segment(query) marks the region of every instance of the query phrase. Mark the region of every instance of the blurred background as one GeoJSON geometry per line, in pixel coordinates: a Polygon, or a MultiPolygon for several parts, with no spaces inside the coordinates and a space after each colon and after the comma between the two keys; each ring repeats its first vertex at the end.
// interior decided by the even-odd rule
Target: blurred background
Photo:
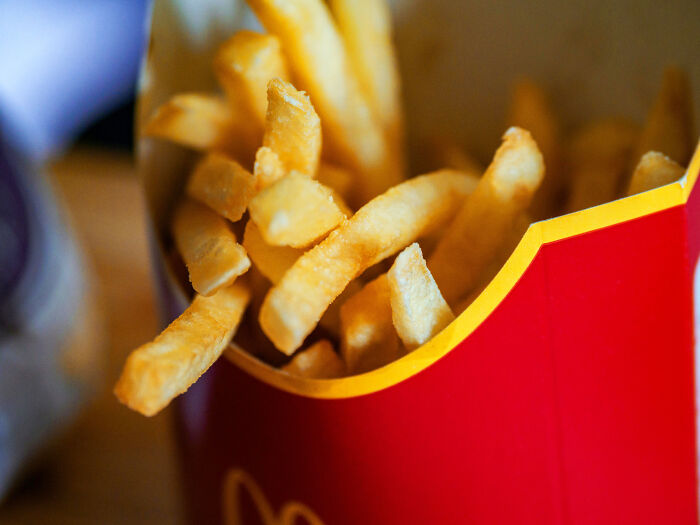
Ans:
{"type": "Polygon", "coordinates": [[[180,512],[170,411],[148,420],[116,404],[111,390],[127,352],[155,335],[158,327],[148,260],[144,205],[133,163],[134,93],[146,37],[149,2],[143,0],[0,0],[0,524],[69,523],[179,523],[180,512]]]}

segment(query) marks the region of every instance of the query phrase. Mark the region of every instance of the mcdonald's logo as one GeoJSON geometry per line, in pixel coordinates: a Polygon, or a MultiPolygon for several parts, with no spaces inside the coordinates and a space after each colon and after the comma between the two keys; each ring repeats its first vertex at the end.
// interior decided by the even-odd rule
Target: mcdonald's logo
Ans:
{"type": "Polygon", "coordinates": [[[223,488],[223,502],[224,520],[227,525],[245,525],[242,520],[241,509],[241,494],[246,490],[259,514],[261,523],[265,525],[293,525],[298,524],[300,519],[304,520],[309,525],[324,525],[322,521],[308,506],[296,501],[289,501],[283,504],[277,514],[265,496],[261,488],[250,475],[241,469],[231,469],[225,476],[223,488]]]}

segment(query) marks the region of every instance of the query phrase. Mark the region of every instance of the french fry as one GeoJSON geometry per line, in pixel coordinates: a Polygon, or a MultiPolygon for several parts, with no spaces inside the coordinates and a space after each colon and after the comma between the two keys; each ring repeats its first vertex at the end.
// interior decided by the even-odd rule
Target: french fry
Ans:
{"type": "Polygon", "coordinates": [[[263,275],[273,283],[277,283],[285,273],[303,253],[303,250],[298,249],[285,246],[272,246],[265,241],[256,225],[252,221],[248,221],[246,225],[243,241],[243,245],[254,265],[263,275]]]}
{"type": "Polygon", "coordinates": [[[544,174],[544,165],[541,153],[528,131],[513,127],[505,132],[502,143],[474,192],[469,196],[429,258],[428,266],[448,304],[455,304],[478,284],[478,278],[496,254],[502,239],[514,222],[515,218],[526,209],[544,174]]]}
{"type": "Polygon", "coordinates": [[[279,79],[274,79],[269,82],[267,89],[268,102],[263,141],[263,146],[268,147],[275,152],[287,171],[295,170],[310,176],[315,176],[319,164],[321,149],[321,129],[320,120],[307,96],[302,92],[297,91],[292,85],[279,79]]]}
{"type": "Polygon", "coordinates": [[[448,325],[454,319],[454,315],[443,297],[428,268],[417,243],[413,243],[402,251],[396,258],[387,275],[393,323],[399,336],[407,350],[413,350],[426,342],[448,325]]]}
{"type": "Polygon", "coordinates": [[[330,5],[345,43],[349,59],[357,76],[360,88],[375,115],[384,129],[386,140],[392,154],[391,162],[403,168],[403,118],[401,105],[400,80],[397,61],[392,40],[391,13],[386,0],[331,0],[330,5]]]}
{"type": "Polygon", "coordinates": [[[465,310],[478,296],[482,292],[498,273],[511,255],[526,232],[532,222],[532,218],[526,212],[517,217],[512,228],[509,229],[497,251],[496,257],[490,262],[477,280],[478,282],[473,292],[465,299],[458,301],[453,311],[458,314],[465,310]]]}
{"type": "Polygon", "coordinates": [[[303,248],[309,246],[335,228],[344,220],[345,216],[333,199],[333,191],[297,171],[293,171],[256,195],[249,204],[249,213],[266,242],[275,246],[291,246],[297,248],[303,248]]]}
{"type": "Polygon", "coordinates": [[[237,282],[232,286],[221,290],[210,297],[196,296],[190,306],[159,335],[153,341],[138,348],[130,354],[114,390],[115,395],[122,403],[146,416],[152,416],[164,408],[173,398],[187,390],[217,359],[232,339],[249,299],[249,291],[237,282]]]}
{"type": "Polygon", "coordinates": [[[566,209],[571,212],[608,202],[616,198],[622,184],[626,184],[622,177],[630,161],[630,156],[638,138],[638,129],[635,125],[624,120],[612,118],[596,122],[581,129],[572,139],[569,154],[569,162],[571,166],[571,187],[566,209]]]}
{"type": "Polygon", "coordinates": [[[463,148],[457,144],[452,139],[445,137],[436,137],[428,141],[428,156],[437,166],[454,169],[479,176],[483,173],[484,169],[482,165],[471,155],[463,148]]]}
{"type": "Polygon", "coordinates": [[[474,291],[467,296],[466,298],[459,301],[454,308],[454,312],[458,316],[468,308],[486,288],[488,283],[484,284],[476,287],[474,291]]]}
{"type": "Polygon", "coordinates": [[[523,79],[515,83],[512,96],[508,125],[521,127],[530,131],[542,154],[546,169],[546,174],[539,188],[534,195],[531,206],[532,212],[537,219],[544,219],[552,217],[560,211],[562,203],[560,201],[564,187],[564,181],[561,171],[561,152],[559,124],[553,110],[550,105],[546,94],[540,85],[530,79],[523,79]]]}
{"type": "Polygon", "coordinates": [[[287,172],[278,155],[273,150],[268,147],[262,146],[256,151],[254,166],[254,174],[256,179],[258,191],[263,189],[285,176],[287,172]]]}
{"type": "Polygon", "coordinates": [[[236,117],[226,102],[219,97],[205,94],[190,93],[176,95],[158,108],[145,125],[144,130],[144,135],[165,139],[199,151],[210,150],[216,150],[238,153],[237,140],[240,135],[238,131],[236,117]]]}
{"type": "Polygon", "coordinates": [[[344,45],[327,7],[322,0],[248,0],[248,4],[268,31],[279,37],[292,70],[301,87],[307,91],[323,123],[324,140],[331,154],[341,163],[359,173],[361,186],[358,190],[364,199],[373,197],[401,180],[403,175],[391,161],[391,155],[380,124],[373,116],[368,103],[362,94],[345,50],[344,45]]]}
{"type": "Polygon", "coordinates": [[[193,288],[201,295],[209,296],[230,285],[239,276],[248,270],[250,262],[243,247],[237,243],[235,235],[229,228],[225,220],[207,207],[192,200],[186,198],[175,211],[172,228],[173,237],[180,253],[187,267],[193,288]]]}
{"type": "Polygon", "coordinates": [[[627,193],[627,195],[632,195],[646,191],[675,181],[682,177],[685,171],[684,168],[662,153],[651,151],[642,156],[634,171],[627,193]]]}
{"type": "Polygon", "coordinates": [[[331,192],[333,200],[338,207],[341,212],[345,217],[345,218],[349,218],[353,215],[353,211],[338,192],[331,188],[329,188],[331,192]]]}
{"type": "Polygon", "coordinates": [[[475,177],[448,170],[414,178],[394,187],[369,202],[319,244],[299,258],[267,295],[261,309],[259,320],[263,330],[278,349],[287,354],[293,353],[317,324],[322,314],[351,281],[369,267],[395,253],[456,213],[466,196],[475,188],[477,181],[475,177]]]}
{"type": "Polygon", "coordinates": [[[403,352],[399,339],[393,324],[387,275],[383,274],[366,285],[343,303],[340,308],[341,352],[349,374],[357,374],[369,371],[385,365],[401,356],[403,352]]]}
{"type": "Polygon", "coordinates": [[[261,136],[264,127],[267,105],[267,86],[270,79],[277,78],[288,81],[289,75],[285,59],[282,53],[279,39],[273,35],[241,30],[223,44],[219,49],[214,60],[214,70],[230,102],[241,107],[242,112],[251,118],[245,122],[247,127],[256,129],[261,136]]]}
{"type": "Polygon", "coordinates": [[[346,169],[326,162],[322,162],[319,167],[316,177],[319,182],[324,185],[333,189],[342,197],[344,201],[348,201],[352,199],[352,191],[355,180],[354,174],[346,169]]]}
{"type": "Polygon", "coordinates": [[[317,342],[306,349],[296,354],[289,363],[281,367],[284,372],[297,376],[316,379],[327,379],[341,377],[345,374],[345,366],[342,360],[334,350],[332,345],[329,341],[324,339],[317,342]]]}
{"type": "Polygon", "coordinates": [[[272,366],[279,368],[289,360],[278,351],[261,330],[257,321],[259,310],[265,295],[271,286],[269,280],[252,264],[250,269],[240,281],[251,291],[251,298],[239,327],[233,339],[233,343],[224,351],[224,355],[229,357],[233,354],[243,350],[272,366]]]}
{"type": "Polygon", "coordinates": [[[343,291],[329,306],[322,316],[319,322],[319,326],[320,326],[334,336],[340,337],[341,329],[340,311],[343,304],[351,297],[362,289],[362,283],[358,280],[352,280],[343,291]]]}
{"type": "Polygon", "coordinates": [[[686,72],[677,67],[668,67],[664,72],[661,86],[654,103],[648,115],[640,136],[634,156],[632,165],[635,166],[643,154],[649,151],[656,151],[662,153],[681,165],[687,165],[693,151],[695,138],[693,120],[693,108],[690,81],[686,72]]]}
{"type": "Polygon", "coordinates": [[[188,181],[186,191],[189,196],[208,206],[219,214],[233,222],[240,220],[247,208],[248,204],[255,194],[256,190],[256,180],[254,176],[234,160],[220,153],[210,153],[198,163],[188,181]]]}

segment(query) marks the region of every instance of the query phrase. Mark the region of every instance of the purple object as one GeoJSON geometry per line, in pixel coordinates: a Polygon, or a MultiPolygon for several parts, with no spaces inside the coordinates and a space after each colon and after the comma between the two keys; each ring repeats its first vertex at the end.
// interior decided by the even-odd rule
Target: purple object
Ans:
{"type": "Polygon", "coordinates": [[[10,129],[5,138],[30,159],[44,160],[61,148],[84,127],[101,114],[133,94],[145,41],[145,25],[148,3],[144,0],[4,0],[0,6],[0,109],[5,115],[5,125],[10,129]]]}

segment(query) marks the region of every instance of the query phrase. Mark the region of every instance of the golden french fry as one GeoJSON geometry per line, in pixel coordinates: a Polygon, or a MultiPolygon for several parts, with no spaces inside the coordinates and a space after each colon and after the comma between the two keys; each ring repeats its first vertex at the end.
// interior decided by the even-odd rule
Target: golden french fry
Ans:
{"type": "Polygon", "coordinates": [[[250,262],[243,247],[237,243],[235,235],[229,228],[226,221],[209,208],[190,199],[186,199],[178,206],[173,219],[172,233],[179,251],[187,267],[193,288],[201,295],[208,296],[229,285],[240,275],[246,272],[250,266],[250,262]]]}
{"type": "Polygon", "coordinates": [[[351,200],[353,187],[356,179],[353,173],[346,169],[323,161],[320,165],[315,178],[322,184],[334,190],[346,201],[351,200]]]}
{"type": "Polygon", "coordinates": [[[257,151],[255,156],[254,173],[257,184],[257,189],[260,190],[269,186],[286,175],[287,171],[276,153],[268,147],[262,146],[257,151]]]}
{"type": "Polygon", "coordinates": [[[642,155],[649,151],[656,151],[662,153],[681,165],[687,165],[695,145],[692,96],[689,77],[685,71],[677,67],[668,67],[664,72],[661,86],[641,133],[635,153],[632,160],[632,166],[636,165],[642,155]]]}
{"type": "Polygon", "coordinates": [[[267,89],[268,102],[263,141],[263,145],[274,151],[287,171],[295,170],[310,176],[315,176],[319,164],[321,149],[321,127],[320,120],[307,96],[302,92],[297,91],[292,85],[279,79],[274,79],[269,82],[267,89]]]}
{"type": "Polygon", "coordinates": [[[206,94],[191,93],[177,95],[158,108],[145,125],[144,132],[145,136],[151,136],[169,140],[184,146],[198,150],[216,150],[227,151],[235,153],[238,149],[236,143],[239,136],[236,124],[236,118],[232,113],[227,103],[219,97],[206,94]]]}
{"type": "Polygon", "coordinates": [[[502,143],[474,192],[466,200],[462,208],[452,222],[430,257],[428,265],[443,295],[449,304],[455,304],[478,284],[478,278],[495,255],[506,232],[511,228],[516,217],[526,209],[544,174],[544,165],[542,156],[529,132],[512,126],[504,135],[502,143]]]}
{"type": "Polygon", "coordinates": [[[425,343],[449,324],[454,319],[454,315],[443,297],[428,268],[417,243],[413,243],[402,251],[396,258],[387,276],[393,323],[400,338],[403,342],[405,347],[410,351],[425,343]]]}
{"type": "Polygon", "coordinates": [[[353,215],[353,211],[338,192],[331,188],[330,189],[333,200],[338,207],[341,212],[345,217],[345,218],[349,218],[353,215]]]}
{"type": "Polygon", "coordinates": [[[348,373],[355,374],[366,372],[380,367],[399,358],[403,353],[397,333],[393,324],[387,275],[383,274],[366,285],[343,303],[340,308],[341,354],[346,364],[348,373]]]}
{"type": "Polygon", "coordinates": [[[368,104],[361,92],[345,50],[344,45],[327,7],[322,0],[248,0],[249,5],[269,32],[279,37],[295,77],[310,96],[315,108],[323,122],[324,140],[333,156],[359,174],[361,185],[359,190],[366,199],[378,194],[402,179],[400,167],[391,163],[391,152],[387,145],[380,125],[373,116],[368,104]]]}
{"type": "Polygon", "coordinates": [[[488,283],[481,285],[476,287],[473,292],[468,295],[465,299],[459,300],[454,308],[455,315],[458,316],[468,308],[484,290],[488,284],[488,283]]]}
{"type": "Polygon", "coordinates": [[[271,286],[269,279],[259,272],[252,264],[250,270],[237,282],[241,282],[251,291],[251,299],[231,345],[224,351],[224,355],[229,357],[242,349],[266,363],[275,367],[279,367],[287,362],[286,356],[280,353],[263,333],[257,322],[259,310],[265,295],[271,286]]]}
{"type": "Polygon", "coordinates": [[[286,246],[272,246],[265,241],[256,225],[252,221],[248,221],[246,225],[243,241],[243,245],[254,265],[263,275],[273,283],[277,283],[285,273],[303,253],[303,250],[298,249],[286,246]]]}
{"type": "Polygon", "coordinates": [[[564,181],[561,171],[561,151],[559,123],[546,95],[542,87],[531,79],[523,79],[515,83],[512,96],[508,125],[520,127],[529,131],[541,151],[546,169],[546,174],[539,188],[533,198],[531,209],[537,219],[549,218],[557,214],[561,209],[562,203],[560,202],[564,188],[564,181]]]}
{"type": "Polygon", "coordinates": [[[251,118],[245,124],[255,129],[261,134],[264,127],[267,105],[267,84],[273,77],[288,81],[289,75],[279,39],[273,35],[241,30],[223,44],[219,49],[214,61],[214,70],[231,103],[239,106],[243,112],[251,118]]]}
{"type": "Polygon", "coordinates": [[[532,218],[527,213],[523,213],[516,218],[514,226],[508,231],[495,259],[488,265],[482,275],[478,280],[479,284],[475,288],[473,292],[464,299],[457,302],[453,310],[457,316],[464,311],[483,291],[501,269],[515,249],[526,232],[532,222],[532,218]]]}
{"type": "Polygon", "coordinates": [[[301,173],[293,171],[287,175],[258,193],[249,204],[249,213],[266,242],[275,246],[291,246],[297,248],[303,248],[310,245],[338,226],[346,217],[333,199],[333,192],[316,181],[301,173]]]}
{"type": "Polygon", "coordinates": [[[392,27],[391,13],[386,0],[331,0],[330,5],[345,43],[349,59],[357,76],[360,88],[384,130],[388,146],[392,152],[393,162],[398,164],[403,171],[403,120],[398,65],[392,40],[392,27]]]}
{"type": "Polygon", "coordinates": [[[282,370],[290,374],[308,378],[321,379],[326,379],[342,377],[345,373],[345,366],[342,360],[334,350],[332,345],[329,341],[324,339],[317,342],[306,349],[296,354],[289,363],[281,367],[282,370]]]}
{"type": "Polygon", "coordinates": [[[253,175],[234,160],[222,154],[214,152],[209,154],[198,163],[189,179],[186,190],[189,196],[205,204],[218,213],[233,222],[240,220],[256,191],[256,179],[253,175]]]}
{"type": "Polygon", "coordinates": [[[372,265],[395,253],[456,213],[465,198],[478,184],[475,177],[448,170],[417,177],[396,186],[369,202],[319,244],[300,257],[266,296],[259,318],[263,330],[278,349],[287,354],[293,353],[317,324],[324,311],[352,280],[372,265]]]}
{"type": "Polygon", "coordinates": [[[446,137],[437,137],[430,140],[428,146],[429,151],[428,156],[433,161],[436,166],[445,167],[480,176],[484,170],[483,166],[470,154],[451,139],[446,137]]]}
{"type": "Polygon", "coordinates": [[[516,217],[514,225],[507,232],[497,251],[497,255],[486,267],[477,280],[478,283],[472,293],[468,295],[466,299],[458,301],[453,311],[459,313],[465,310],[473,301],[480,294],[499,272],[517,246],[532,222],[531,218],[526,212],[516,217]]]}
{"type": "Polygon", "coordinates": [[[630,161],[630,157],[638,137],[638,128],[633,124],[624,120],[612,118],[599,121],[584,127],[573,137],[569,150],[569,163],[571,167],[571,186],[566,209],[570,211],[575,211],[604,203],[615,199],[619,194],[621,185],[627,183],[622,178],[630,161]]]}
{"type": "Polygon", "coordinates": [[[685,171],[684,168],[662,153],[651,151],[642,156],[634,171],[627,193],[627,195],[631,195],[643,192],[675,181],[682,177],[685,171]]]}
{"type": "Polygon", "coordinates": [[[221,290],[211,297],[195,296],[192,304],[159,335],[153,341],[138,348],[130,354],[114,390],[115,395],[122,403],[146,416],[152,416],[164,408],[173,398],[187,390],[217,359],[231,340],[249,300],[249,291],[237,282],[232,286],[221,290]]]}
{"type": "Polygon", "coordinates": [[[319,321],[320,326],[334,336],[338,337],[340,336],[341,328],[340,311],[342,306],[345,302],[362,288],[360,281],[355,280],[350,282],[340,295],[332,302],[324,313],[319,321]]]}

